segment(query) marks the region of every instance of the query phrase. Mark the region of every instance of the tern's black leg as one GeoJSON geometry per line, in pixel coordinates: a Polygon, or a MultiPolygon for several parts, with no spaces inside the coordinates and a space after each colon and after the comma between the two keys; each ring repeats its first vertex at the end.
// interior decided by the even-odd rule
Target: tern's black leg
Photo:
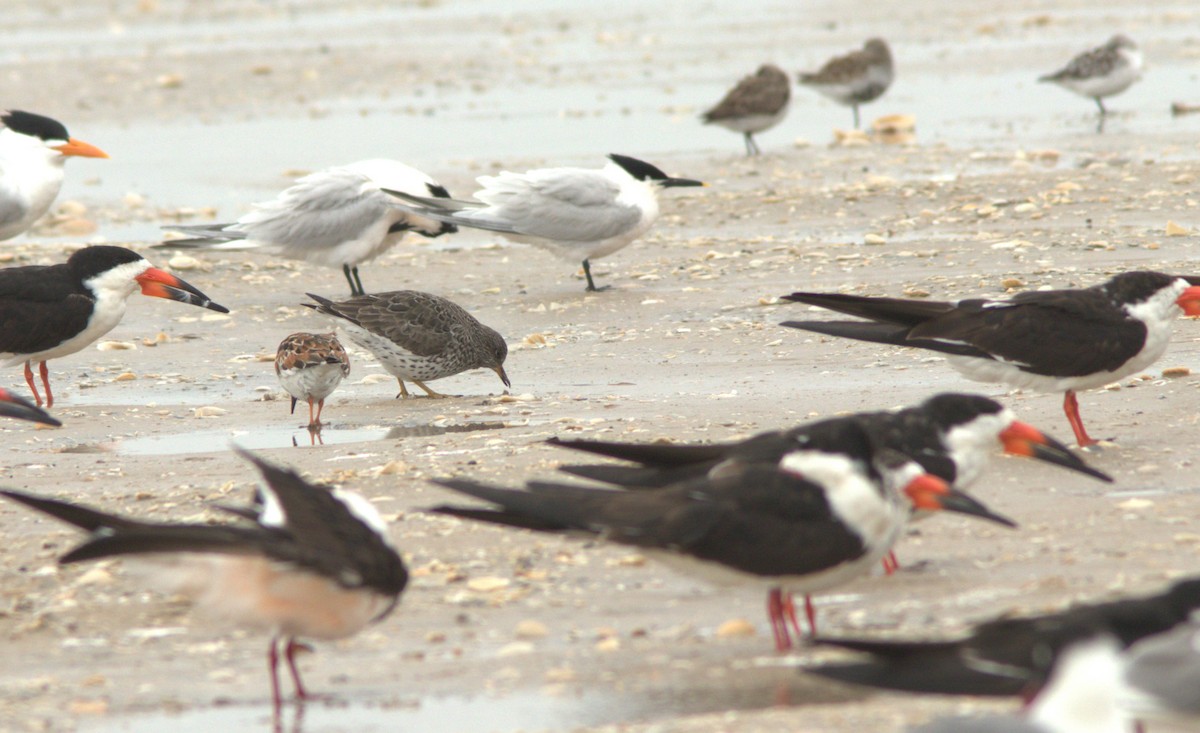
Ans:
{"type": "Polygon", "coordinates": [[[353,293],[355,295],[365,295],[365,290],[361,282],[361,280],[358,267],[356,266],[351,269],[356,287],[357,292],[353,293]]]}
{"type": "Polygon", "coordinates": [[[595,292],[597,289],[594,283],[590,269],[590,263],[586,258],[582,263],[587,282],[586,290],[590,292],[595,292]]]}

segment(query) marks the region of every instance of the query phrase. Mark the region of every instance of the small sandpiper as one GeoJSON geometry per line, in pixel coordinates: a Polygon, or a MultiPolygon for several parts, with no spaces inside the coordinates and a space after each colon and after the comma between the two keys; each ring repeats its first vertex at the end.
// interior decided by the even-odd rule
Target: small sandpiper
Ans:
{"type": "Polygon", "coordinates": [[[507,345],[499,333],[481,323],[461,307],[445,298],[419,291],[404,290],[364,295],[337,302],[309,293],[314,302],[302,304],[323,314],[335,317],[353,342],[374,354],[386,370],[398,379],[400,390],[398,397],[410,397],[403,380],[412,381],[432,398],[446,397],[429,388],[424,382],[451,376],[476,368],[487,368],[495,371],[506,387],[511,386],[503,365],[507,355],[507,345]]]}
{"type": "Polygon", "coordinates": [[[1062,69],[1039,78],[1039,82],[1052,82],[1083,96],[1094,99],[1102,117],[1108,114],[1102,99],[1123,92],[1140,78],[1143,65],[1143,56],[1136,43],[1123,34],[1116,34],[1104,45],[1076,56],[1062,69]]]}
{"type": "Polygon", "coordinates": [[[753,138],[754,134],[775,127],[786,115],[790,100],[790,84],[787,74],[775,64],[763,64],[755,74],[745,77],[716,105],[700,116],[705,124],[712,123],[743,134],[748,157],[762,153],[753,138]]]}
{"type": "Polygon", "coordinates": [[[322,334],[299,332],[288,336],[280,343],[275,360],[275,371],[283,388],[291,397],[291,411],[293,415],[297,401],[304,400],[309,404],[309,428],[320,428],[324,401],[351,371],[349,357],[334,333],[322,334]],[[314,417],[314,402],[316,409],[314,417]]]}
{"type": "Polygon", "coordinates": [[[855,130],[860,127],[859,106],[877,99],[889,88],[894,78],[894,67],[891,53],[886,41],[873,37],[865,43],[862,49],[831,59],[815,73],[800,73],[798,81],[840,104],[853,107],[855,130]]]}

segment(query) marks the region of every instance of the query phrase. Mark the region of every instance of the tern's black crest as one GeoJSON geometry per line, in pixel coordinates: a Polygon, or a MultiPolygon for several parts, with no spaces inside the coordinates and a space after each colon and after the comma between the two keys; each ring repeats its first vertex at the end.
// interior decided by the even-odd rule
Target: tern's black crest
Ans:
{"type": "Polygon", "coordinates": [[[665,180],[669,177],[660,169],[653,165],[632,157],[611,153],[608,157],[627,172],[634,178],[641,181],[652,180],[665,180]]]}
{"type": "Polygon", "coordinates": [[[1157,272],[1145,271],[1135,271],[1116,275],[1105,283],[1100,286],[1113,300],[1120,304],[1137,304],[1147,300],[1176,280],[1177,276],[1157,272]]]}
{"type": "Polygon", "coordinates": [[[77,251],[70,256],[66,264],[69,270],[82,282],[120,265],[143,260],[142,256],[126,248],[104,245],[87,247],[77,251]]]}
{"type": "Polygon", "coordinates": [[[0,114],[0,123],[15,132],[36,137],[43,140],[59,140],[66,141],[70,138],[67,130],[63,124],[51,118],[19,110],[10,110],[0,114]]]}

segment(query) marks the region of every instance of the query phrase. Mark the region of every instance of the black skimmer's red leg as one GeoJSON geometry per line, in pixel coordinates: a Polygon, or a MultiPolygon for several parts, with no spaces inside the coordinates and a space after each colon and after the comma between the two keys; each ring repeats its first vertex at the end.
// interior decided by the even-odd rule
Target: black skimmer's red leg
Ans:
{"type": "Polygon", "coordinates": [[[1064,396],[1064,411],[1069,422],[1075,434],[1077,442],[1080,448],[1086,448],[1099,442],[1090,437],[1085,430],[1079,411],[1078,401],[1074,390],[1067,390],[1064,396]]]}
{"type": "Polygon", "coordinates": [[[776,650],[781,652],[792,648],[793,644],[788,628],[785,608],[791,597],[784,593],[779,587],[770,589],[768,593],[767,604],[768,619],[771,624],[776,650]]]}

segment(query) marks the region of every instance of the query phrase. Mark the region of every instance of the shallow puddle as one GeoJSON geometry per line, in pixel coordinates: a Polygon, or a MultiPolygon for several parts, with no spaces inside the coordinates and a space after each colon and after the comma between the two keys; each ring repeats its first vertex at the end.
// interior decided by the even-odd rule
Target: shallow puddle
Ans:
{"type": "Polygon", "coordinates": [[[536,691],[520,691],[498,696],[450,696],[386,702],[339,702],[310,704],[301,710],[286,705],[280,725],[273,725],[268,704],[216,707],[173,713],[151,713],[122,716],[79,726],[80,733],[156,733],[167,730],[177,733],[224,730],[267,730],[290,733],[437,731],[441,733],[506,733],[513,731],[573,730],[578,728],[667,719],[724,711],[741,711],[831,702],[828,686],[813,687],[805,678],[788,670],[781,676],[778,670],[750,670],[723,686],[704,685],[694,689],[656,689],[637,691],[548,694],[536,691]]]}
{"type": "Polygon", "coordinates": [[[112,448],[116,453],[128,455],[171,455],[227,451],[234,444],[247,449],[256,449],[364,442],[434,436],[444,434],[504,429],[508,424],[501,422],[472,423],[440,425],[416,424],[389,427],[375,426],[367,427],[328,425],[317,431],[310,432],[305,426],[244,429],[222,429],[124,439],[114,444],[112,448]]]}

